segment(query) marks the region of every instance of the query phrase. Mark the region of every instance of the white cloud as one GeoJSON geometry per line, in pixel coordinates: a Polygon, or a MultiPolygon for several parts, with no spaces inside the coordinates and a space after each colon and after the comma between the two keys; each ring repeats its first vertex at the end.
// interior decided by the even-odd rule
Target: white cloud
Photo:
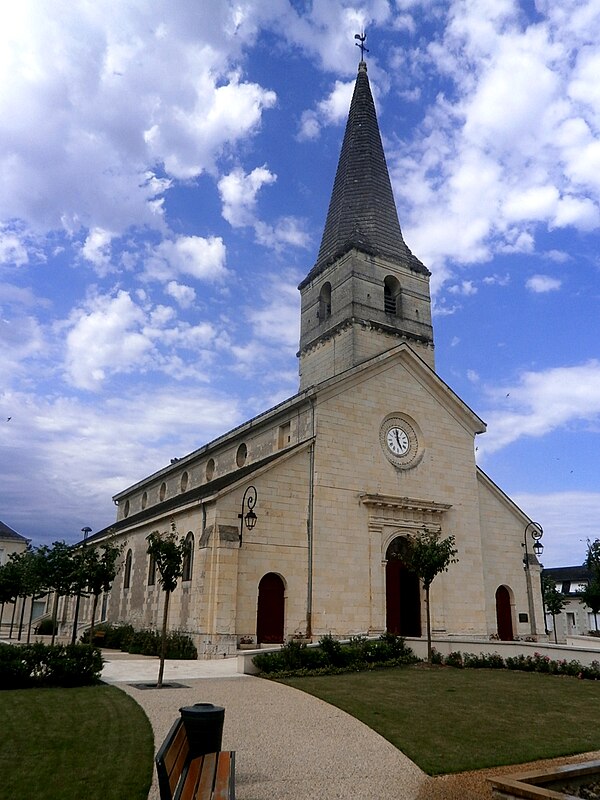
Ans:
{"type": "Polygon", "coordinates": [[[119,289],[115,294],[94,296],[88,300],[84,308],[75,310],[67,323],[56,328],[67,328],[65,355],[65,373],[67,381],[77,388],[90,391],[98,391],[114,376],[121,374],[145,374],[151,371],[166,373],[180,381],[189,377],[199,382],[207,379],[202,367],[212,359],[217,333],[212,323],[205,321],[194,324],[178,320],[175,310],[171,306],[159,305],[153,306],[143,298],[142,305],[136,304],[129,293],[119,289]],[[191,362],[181,351],[192,350],[195,356],[191,362]]]}
{"type": "Polygon", "coordinates": [[[28,263],[29,259],[27,248],[16,232],[0,228],[0,265],[10,265],[21,266],[28,263]]]}
{"type": "Polygon", "coordinates": [[[459,284],[455,284],[449,287],[448,289],[449,293],[466,296],[471,296],[477,293],[478,289],[471,280],[464,280],[459,284]]]}
{"type": "Polygon", "coordinates": [[[256,239],[258,243],[273,249],[278,250],[291,246],[292,247],[307,248],[310,244],[310,237],[304,226],[304,222],[296,217],[282,217],[277,220],[273,226],[260,221],[256,222],[255,227],[256,239]]]}
{"type": "Polygon", "coordinates": [[[254,169],[247,175],[240,167],[219,179],[218,187],[223,205],[222,216],[234,227],[250,226],[256,223],[256,211],[257,195],[262,186],[272,184],[277,180],[277,176],[269,171],[267,167],[263,165],[254,169]]]}
{"type": "Polygon", "coordinates": [[[577,491],[563,491],[552,493],[513,493],[512,498],[528,515],[532,519],[540,522],[544,531],[542,541],[544,552],[541,560],[545,567],[578,565],[583,563],[586,552],[586,539],[595,540],[598,536],[597,520],[600,513],[600,493],[577,491]]]}
{"type": "Polygon", "coordinates": [[[244,78],[236,67],[245,47],[254,40],[262,11],[255,9],[246,16],[250,18],[232,27],[233,9],[228,3],[192,3],[174,0],[166,7],[164,3],[75,4],[62,0],[47,4],[32,0],[21,0],[18,11],[13,4],[0,4],[0,68],[5,77],[0,86],[0,167],[3,178],[0,188],[0,219],[18,219],[39,232],[63,228],[72,233],[81,228],[110,230],[119,235],[132,225],[164,226],[161,198],[171,185],[170,178],[187,179],[212,170],[224,149],[255,134],[264,112],[277,101],[274,92],[244,78]]]}
{"type": "Polygon", "coordinates": [[[299,338],[299,296],[295,283],[283,283],[279,276],[268,282],[267,287],[266,305],[261,308],[249,310],[249,319],[252,325],[254,337],[261,341],[265,341],[295,351],[297,347],[299,338]]]}
{"type": "Polygon", "coordinates": [[[185,275],[199,280],[214,281],[222,279],[227,275],[226,264],[226,247],[221,237],[180,236],[174,239],[165,239],[149,253],[145,265],[147,275],[151,278],[165,281],[178,275],[185,275]]]}
{"type": "Polygon", "coordinates": [[[273,224],[267,223],[258,218],[256,209],[258,193],[263,186],[275,183],[277,177],[264,165],[246,174],[240,167],[219,179],[218,186],[223,206],[222,215],[234,228],[250,226],[254,228],[256,241],[261,245],[277,250],[287,247],[307,247],[309,239],[302,220],[292,216],[281,217],[273,224]]]}
{"type": "Polygon", "coordinates": [[[492,453],[524,437],[538,437],[543,436],[574,421],[582,421],[591,424],[596,422],[600,416],[600,362],[594,359],[581,365],[551,368],[537,372],[530,371],[522,373],[518,384],[488,393],[504,406],[504,410],[487,412],[488,432],[481,440],[479,449],[485,453],[492,453]]]}
{"type": "Polygon", "coordinates": [[[314,110],[305,110],[301,117],[298,139],[301,141],[306,140],[313,140],[319,137],[321,128],[326,125],[343,123],[346,119],[352,96],[355,80],[347,82],[336,81],[334,87],[328,96],[319,102],[314,110]]]}
{"type": "Polygon", "coordinates": [[[133,303],[129,294],[121,289],[115,297],[100,296],[91,301],[89,309],[85,311],[75,312],[66,342],[66,371],[68,380],[77,388],[97,390],[109,374],[129,371],[142,365],[151,350],[151,341],[140,331],[145,320],[143,311],[133,303]]]}
{"type": "Polygon", "coordinates": [[[89,233],[82,248],[82,255],[87,261],[91,262],[100,274],[104,275],[107,273],[111,257],[111,242],[113,237],[111,232],[100,228],[93,228],[89,233]]]}
{"type": "MultiPolygon", "coordinates": [[[[448,24],[428,48],[429,61],[424,61],[417,45],[404,62],[404,71],[415,68],[414,81],[423,84],[425,70],[435,69],[453,84],[428,108],[419,133],[410,144],[402,140],[397,154],[387,149],[407,241],[433,271],[432,290],[436,291],[451,275],[451,260],[465,264],[486,261],[496,253],[535,252],[538,226],[551,230],[571,226],[585,232],[600,228],[600,141],[596,132],[600,129],[597,74],[600,52],[591,31],[600,32],[600,18],[592,2],[582,2],[565,15],[539,2],[537,20],[530,24],[514,2],[476,3],[454,0],[448,8],[448,24]],[[588,20],[589,30],[580,22],[575,24],[571,16],[588,20]]],[[[405,87],[404,73],[397,78],[398,86],[405,87]]]]}
{"type": "Polygon", "coordinates": [[[564,263],[570,260],[571,256],[567,253],[557,250],[551,250],[547,251],[543,254],[545,258],[556,263],[564,263]]]}
{"type": "Polygon", "coordinates": [[[196,298],[196,291],[191,287],[174,281],[170,281],[165,288],[166,293],[173,297],[182,308],[190,308],[193,304],[196,298]]]}
{"type": "Polygon", "coordinates": [[[562,282],[558,279],[545,275],[538,274],[530,277],[526,282],[526,287],[533,292],[538,293],[546,293],[560,289],[562,282]]]}
{"type": "Polygon", "coordinates": [[[3,429],[3,447],[11,462],[11,470],[3,477],[3,502],[12,509],[11,523],[21,530],[36,530],[36,543],[58,539],[76,540],[83,525],[89,525],[95,530],[110,524],[115,520],[115,509],[110,499],[112,495],[156,470],[168,465],[171,459],[188,453],[242,421],[245,415],[236,397],[202,387],[192,388],[183,386],[157,387],[145,384],[142,392],[137,385],[97,406],[67,395],[35,396],[25,393],[0,392],[0,407],[14,418],[3,429]],[[35,506],[27,501],[27,495],[33,491],[37,499],[35,506]],[[118,442],[118,458],[115,459],[115,442],[118,442]],[[30,476],[29,481],[23,482],[22,475],[30,476]],[[64,464],[70,465],[66,474],[64,464]]]}

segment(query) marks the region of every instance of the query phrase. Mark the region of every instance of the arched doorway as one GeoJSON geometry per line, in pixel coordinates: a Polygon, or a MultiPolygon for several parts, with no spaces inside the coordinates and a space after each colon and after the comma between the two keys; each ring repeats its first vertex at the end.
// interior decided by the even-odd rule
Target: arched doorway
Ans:
{"type": "Polygon", "coordinates": [[[514,638],[513,629],[511,603],[510,592],[506,586],[499,586],[495,594],[496,604],[497,632],[500,640],[505,641],[513,641],[514,638]]]}
{"type": "Polygon", "coordinates": [[[417,575],[408,569],[403,560],[408,545],[404,537],[398,537],[389,544],[386,554],[386,630],[399,635],[421,637],[421,630],[420,585],[417,575]]]}
{"type": "Polygon", "coordinates": [[[257,642],[262,643],[282,643],[284,639],[284,593],[285,589],[283,581],[280,576],[274,573],[267,573],[260,581],[258,589],[257,624],[257,642]]]}

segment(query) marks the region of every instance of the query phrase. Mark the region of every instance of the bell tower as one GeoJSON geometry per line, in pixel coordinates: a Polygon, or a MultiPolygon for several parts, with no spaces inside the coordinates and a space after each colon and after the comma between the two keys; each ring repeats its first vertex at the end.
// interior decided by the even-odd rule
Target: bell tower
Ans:
{"type": "Polygon", "coordinates": [[[383,148],[365,60],[360,60],[359,67],[323,235],[316,263],[299,286],[301,294],[300,389],[317,384],[405,341],[433,368],[434,363],[429,282],[430,272],[412,253],[403,241],[383,148]]]}

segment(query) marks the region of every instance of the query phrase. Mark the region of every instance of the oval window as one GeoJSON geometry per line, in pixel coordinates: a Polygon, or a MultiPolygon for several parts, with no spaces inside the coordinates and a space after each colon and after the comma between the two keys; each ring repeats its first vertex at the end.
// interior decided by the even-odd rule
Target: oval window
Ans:
{"type": "Polygon", "coordinates": [[[236,456],[236,462],[238,467],[242,467],[245,463],[247,458],[247,447],[245,443],[242,443],[238,448],[236,456]]]}
{"type": "Polygon", "coordinates": [[[215,462],[213,458],[210,458],[206,466],[206,480],[210,482],[213,478],[215,470],[215,462]]]}
{"type": "Polygon", "coordinates": [[[185,492],[187,489],[189,480],[189,476],[187,471],[186,471],[182,474],[181,479],[180,486],[181,488],[181,492],[185,492]]]}

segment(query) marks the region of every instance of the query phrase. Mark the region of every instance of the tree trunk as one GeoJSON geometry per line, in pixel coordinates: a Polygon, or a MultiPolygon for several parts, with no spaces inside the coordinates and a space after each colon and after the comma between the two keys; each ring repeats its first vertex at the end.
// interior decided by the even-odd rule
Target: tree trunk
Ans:
{"type": "Polygon", "coordinates": [[[93,641],[95,622],[96,610],[97,612],[98,594],[93,594],[93,600],[91,616],[91,623],[89,637],[89,644],[92,645],[93,641]]]}
{"type": "Polygon", "coordinates": [[[77,629],[81,596],[80,589],[76,596],[76,600],[74,616],[73,627],[71,639],[71,643],[73,646],[76,642],[77,629]]]}
{"type": "Polygon", "coordinates": [[[25,643],[30,644],[31,629],[32,625],[33,611],[33,602],[34,598],[32,595],[31,601],[29,617],[28,624],[27,639],[25,643]]]}
{"type": "Polygon", "coordinates": [[[25,608],[26,601],[26,597],[24,595],[22,598],[19,625],[18,637],[17,638],[19,642],[21,640],[23,624],[25,608]]]}
{"type": "Polygon", "coordinates": [[[553,622],[554,634],[555,642],[557,645],[557,632],[556,621],[556,617],[554,613],[552,613],[553,622]]]}
{"type": "Polygon", "coordinates": [[[52,634],[51,645],[55,644],[56,631],[57,627],[57,619],[58,607],[59,593],[55,590],[54,600],[53,604],[52,621],[52,634]]]}
{"type": "Polygon", "coordinates": [[[12,613],[11,620],[9,635],[9,639],[12,639],[16,610],[17,598],[15,598],[13,605],[13,609],[12,613]]]}
{"type": "Polygon", "coordinates": [[[160,663],[157,688],[161,688],[163,682],[165,655],[166,657],[166,640],[168,616],[168,612],[170,595],[170,591],[165,591],[165,599],[163,617],[163,621],[160,652],[160,663]]]}
{"type": "Polygon", "coordinates": [[[431,633],[430,605],[429,596],[429,585],[425,585],[425,590],[426,613],[427,635],[427,658],[429,666],[433,665],[432,664],[432,656],[431,633]]]}

